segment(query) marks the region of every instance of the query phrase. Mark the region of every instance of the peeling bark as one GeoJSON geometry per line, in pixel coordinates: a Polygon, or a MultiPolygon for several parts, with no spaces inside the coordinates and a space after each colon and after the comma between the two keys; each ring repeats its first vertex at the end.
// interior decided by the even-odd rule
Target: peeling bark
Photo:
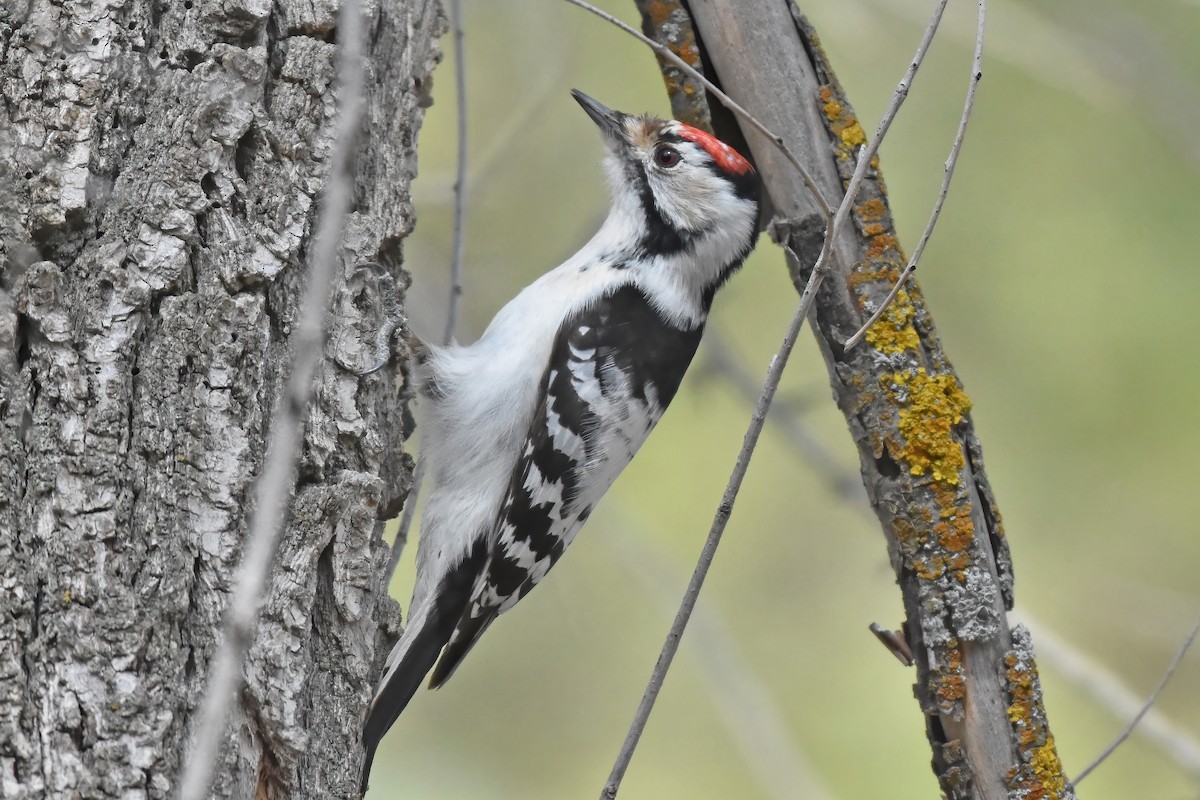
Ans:
{"type": "MultiPolygon", "coordinates": [[[[882,175],[875,163],[852,207],[852,220],[834,244],[838,259],[819,291],[811,322],[838,402],[859,451],[864,485],[885,533],[907,616],[905,632],[917,666],[916,696],[926,720],[934,770],[945,796],[952,799],[1075,798],[1061,766],[1045,712],[1030,635],[1020,626],[1009,628],[1006,614],[1013,602],[1013,575],[1008,545],[969,413],[971,405],[947,357],[916,282],[911,280],[859,347],[848,352],[841,346],[862,324],[898,278],[905,261],[894,227],[882,175]]],[[[840,202],[866,136],[810,24],[788,0],[741,0],[737,2],[637,0],[647,32],[665,44],[695,40],[701,49],[689,62],[703,61],[716,74],[709,76],[785,142],[811,173],[832,205],[840,202]]],[[[743,130],[776,212],[771,234],[799,256],[789,265],[798,290],[804,289],[825,235],[825,218],[799,177],[775,146],[748,126],[743,130]]],[[[719,131],[733,120],[713,99],[710,118],[719,131]]],[[[666,86],[673,95],[687,89],[664,68],[666,86]]]]}
{"type": "MultiPolygon", "coordinates": [[[[229,594],[286,352],[330,153],[336,3],[250,0],[179,2],[34,0],[0,10],[0,486],[0,797],[167,797],[172,789],[229,594]]],[[[291,514],[261,617],[212,797],[356,797],[359,783],[359,729],[380,661],[398,627],[398,610],[381,581],[389,555],[377,532],[407,495],[412,463],[401,447],[412,429],[401,372],[360,378],[353,373],[371,361],[378,320],[370,291],[343,278],[339,283],[291,514]]],[[[408,189],[416,170],[415,144],[445,21],[436,0],[368,5],[367,122],[358,155],[356,195],[343,246],[345,278],[360,260],[379,260],[401,276],[401,244],[415,222],[408,189]]]]}

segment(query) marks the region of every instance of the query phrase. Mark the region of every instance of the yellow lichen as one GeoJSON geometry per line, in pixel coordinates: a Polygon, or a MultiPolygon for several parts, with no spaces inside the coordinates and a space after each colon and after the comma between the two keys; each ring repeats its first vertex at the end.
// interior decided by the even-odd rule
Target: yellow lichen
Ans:
{"type": "Polygon", "coordinates": [[[835,121],[841,116],[844,106],[834,94],[830,86],[822,86],[820,90],[820,96],[823,110],[828,119],[835,121]]]}
{"type": "Polygon", "coordinates": [[[895,354],[917,349],[920,344],[919,336],[912,323],[915,314],[915,310],[906,292],[901,290],[879,319],[867,331],[865,337],[867,342],[880,353],[895,354]]]}
{"type": "Polygon", "coordinates": [[[1057,797],[1062,795],[1066,788],[1066,782],[1062,765],[1057,753],[1053,735],[1048,733],[1045,744],[1035,750],[1031,761],[1031,765],[1042,786],[1051,793],[1049,797],[1057,797]]]}
{"type": "Polygon", "coordinates": [[[1019,767],[1010,772],[1010,785],[1023,791],[1026,798],[1041,800],[1052,800],[1063,797],[1067,786],[1061,762],[1058,756],[1054,738],[1043,722],[1045,711],[1036,693],[1036,668],[1023,662],[1014,652],[1005,656],[1006,675],[1008,690],[1012,702],[1007,709],[1010,722],[1013,726],[1026,768],[1019,767]]]}
{"type": "Polygon", "coordinates": [[[830,130],[840,141],[842,145],[838,156],[845,158],[855,148],[866,142],[866,135],[861,125],[849,108],[832,88],[824,85],[819,92],[823,111],[830,122],[830,130]]]}
{"type": "Polygon", "coordinates": [[[843,143],[849,147],[856,147],[865,143],[866,139],[865,133],[859,122],[855,120],[845,127],[841,132],[840,137],[843,143]]]}
{"type": "Polygon", "coordinates": [[[905,443],[896,455],[907,464],[911,475],[917,476],[929,474],[935,480],[953,485],[959,482],[959,474],[966,464],[961,445],[953,435],[953,429],[970,409],[970,400],[952,374],[931,375],[923,368],[892,373],[881,380],[900,406],[898,428],[905,443]]]}

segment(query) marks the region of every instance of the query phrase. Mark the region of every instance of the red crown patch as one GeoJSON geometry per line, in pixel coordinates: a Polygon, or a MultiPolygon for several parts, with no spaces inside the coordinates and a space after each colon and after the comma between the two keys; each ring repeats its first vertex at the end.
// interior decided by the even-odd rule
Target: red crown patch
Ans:
{"type": "Polygon", "coordinates": [[[678,136],[696,144],[705,150],[721,169],[729,173],[741,175],[753,170],[752,166],[749,161],[727,144],[708,133],[683,123],[679,123],[678,136]]]}

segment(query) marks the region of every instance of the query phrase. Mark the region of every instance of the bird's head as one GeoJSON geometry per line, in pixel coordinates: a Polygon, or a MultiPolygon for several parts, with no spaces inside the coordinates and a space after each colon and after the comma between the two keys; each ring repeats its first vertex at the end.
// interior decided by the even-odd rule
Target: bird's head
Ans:
{"type": "Polygon", "coordinates": [[[710,250],[714,260],[736,262],[729,265],[735,268],[752,246],[757,234],[757,216],[760,181],[750,162],[725,143],[710,134],[675,120],[664,120],[651,115],[632,115],[612,110],[577,89],[571,93],[600,129],[610,153],[605,163],[614,196],[614,214],[640,230],[639,246],[645,255],[654,256],[710,250]]]}

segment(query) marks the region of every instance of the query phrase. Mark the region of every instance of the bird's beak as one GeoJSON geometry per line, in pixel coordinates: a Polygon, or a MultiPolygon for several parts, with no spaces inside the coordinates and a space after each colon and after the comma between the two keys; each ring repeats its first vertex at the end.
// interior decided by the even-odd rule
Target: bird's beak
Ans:
{"type": "Polygon", "coordinates": [[[578,90],[572,89],[571,94],[601,130],[606,139],[616,142],[624,141],[624,115],[605,106],[589,96],[578,90]]]}

